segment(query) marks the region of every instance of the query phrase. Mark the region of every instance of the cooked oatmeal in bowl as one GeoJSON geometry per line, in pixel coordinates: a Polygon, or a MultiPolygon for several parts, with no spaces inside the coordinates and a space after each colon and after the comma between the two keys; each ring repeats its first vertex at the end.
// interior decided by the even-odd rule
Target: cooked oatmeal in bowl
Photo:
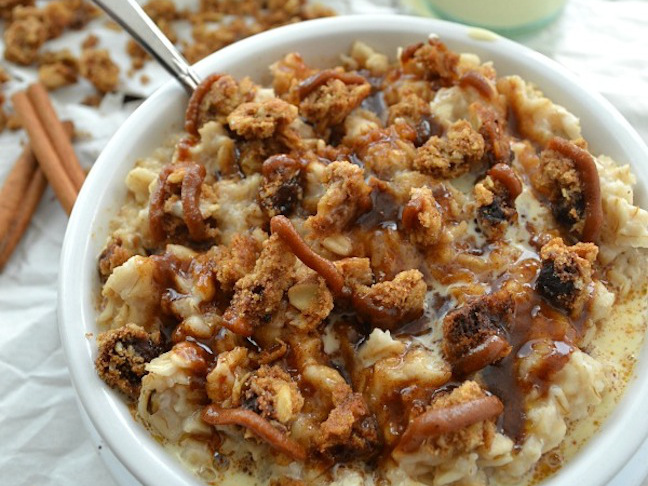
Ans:
{"type": "Polygon", "coordinates": [[[206,484],[469,485],[532,484],[554,475],[595,432],[624,393],[646,330],[648,213],[634,204],[631,168],[590,149],[577,118],[518,75],[498,75],[496,65],[473,54],[455,52],[435,35],[385,53],[360,39],[324,69],[308,62],[296,50],[272,62],[267,84],[223,72],[208,76],[187,104],[184,128],[151,154],[138,160],[124,179],[128,192],[96,263],[100,280],[96,373],[128,403],[134,418],[175,458],[206,484]]]}

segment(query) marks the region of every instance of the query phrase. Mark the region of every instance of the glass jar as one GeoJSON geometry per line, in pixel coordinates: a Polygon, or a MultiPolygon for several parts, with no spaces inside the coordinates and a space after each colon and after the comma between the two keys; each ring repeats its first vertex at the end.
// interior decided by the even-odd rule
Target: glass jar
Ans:
{"type": "Polygon", "coordinates": [[[419,11],[426,7],[439,16],[448,20],[482,27],[506,35],[518,35],[538,29],[548,24],[561,14],[567,0],[420,0],[418,1],[410,2],[410,6],[419,11]]]}

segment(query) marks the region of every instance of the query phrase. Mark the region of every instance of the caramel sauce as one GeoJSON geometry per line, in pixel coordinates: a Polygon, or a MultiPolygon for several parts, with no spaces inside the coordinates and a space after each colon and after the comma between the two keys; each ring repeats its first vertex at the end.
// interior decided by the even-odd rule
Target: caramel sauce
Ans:
{"type": "Polygon", "coordinates": [[[346,84],[363,84],[367,82],[365,78],[355,73],[342,72],[331,69],[320,71],[312,76],[301,82],[298,86],[298,94],[301,101],[314,91],[321,86],[327,84],[330,79],[337,79],[346,84]]]}
{"type": "Polygon", "coordinates": [[[583,187],[583,191],[585,198],[585,221],[582,233],[582,240],[586,242],[593,242],[597,240],[602,226],[603,216],[600,188],[600,182],[598,172],[593,158],[587,151],[564,139],[556,137],[550,140],[547,146],[548,149],[556,151],[573,161],[575,167],[579,174],[583,187]]]}
{"type": "Polygon", "coordinates": [[[189,135],[189,136],[183,138],[177,143],[176,147],[177,161],[182,162],[187,161],[191,159],[191,149],[197,144],[199,140],[197,137],[189,135]]]}
{"type": "Polygon", "coordinates": [[[185,115],[185,130],[191,135],[196,137],[199,135],[198,130],[200,128],[199,124],[200,106],[204,98],[211,88],[214,83],[224,75],[216,73],[209,76],[201,82],[191,95],[187,107],[185,115]]]}
{"type": "Polygon", "coordinates": [[[511,353],[498,363],[487,367],[479,374],[489,391],[500,398],[504,404],[504,411],[498,424],[503,432],[519,444],[526,437],[524,428],[526,416],[525,399],[532,389],[537,389],[541,395],[547,393],[549,379],[565,365],[578,340],[582,325],[587,315],[575,322],[547,303],[534,291],[533,286],[539,263],[533,259],[523,262],[516,278],[511,276],[517,282],[526,281],[513,296],[515,304],[514,316],[508,331],[508,340],[512,348],[511,353]],[[528,357],[535,344],[540,340],[549,342],[553,349],[549,355],[541,357],[539,367],[530,375],[520,376],[520,360],[528,357]]]}
{"type": "Polygon", "coordinates": [[[463,88],[468,87],[474,88],[481,96],[487,100],[492,99],[495,95],[495,91],[491,83],[480,73],[474,70],[468,72],[461,77],[458,84],[463,88]]]}

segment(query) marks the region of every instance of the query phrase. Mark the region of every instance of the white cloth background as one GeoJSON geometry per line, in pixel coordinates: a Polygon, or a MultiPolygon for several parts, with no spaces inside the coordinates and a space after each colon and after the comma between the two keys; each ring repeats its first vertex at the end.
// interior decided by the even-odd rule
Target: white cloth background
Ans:
{"type": "MultiPolygon", "coordinates": [[[[81,421],[60,343],[56,319],[58,261],[67,218],[48,188],[28,231],[12,259],[0,276],[0,485],[15,486],[91,484],[98,486],[115,486],[115,482],[100,459],[81,421]]],[[[581,76],[583,83],[602,93],[618,108],[648,143],[648,1],[628,0],[571,0],[562,16],[545,30],[518,40],[558,61],[581,76]]],[[[78,102],[92,90],[83,85],[55,92],[56,106],[62,117],[72,119],[89,134],[75,145],[85,167],[89,167],[110,136],[135,106],[122,103],[123,93],[108,96],[99,110],[84,107],[78,102]]],[[[102,46],[111,48],[122,66],[128,67],[129,61],[123,52],[126,35],[103,28],[103,21],[96,21],[83,32],[70,34],[49,44],[50,50],[65,47],[78,51],[78,43],[91,30],[100,37],[102,46]]],[[[24,134],[0,134],[0,181],[3,180],[20,151],[19,141],[24,140],[24,134]]],[[[614,483],[619,486],[639,485],[648,471],[648,443],[614,483]]],[[[139,84],[139,74],[132,80],[123,75],[123,92],[145,95],[169,78],[150,62],[145,71],[154,79],[148,86],[139,84]]],[[[334,4],[345,13],[390,12],[393,1],[348,0],[334,4]]],[[[3,63],[7,70],[22,81],[13,81],[9,89],[15,89],[34,79],[35,71],[3,63]]]]}

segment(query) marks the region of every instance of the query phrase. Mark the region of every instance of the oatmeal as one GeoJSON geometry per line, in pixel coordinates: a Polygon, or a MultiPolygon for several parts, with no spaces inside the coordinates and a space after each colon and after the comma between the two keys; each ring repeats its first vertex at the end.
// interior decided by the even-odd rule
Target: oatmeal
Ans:
{"type": "Polygon", "coordinates": [[[192,96],[187,109],[185,131],[136,164],[125,179],[129,192],[97,265],[102,285],[96,372],[131,403],[135,417],[182,463],[208,484],[465,485],[532,484],[555,472],[594,431],[623,393],[646,330],[648,213],[634,205],[630,169],[589,151],[577,119],[518,76],[498,77],[494,66],[472,55],[453,53],[437,38],[401,49],[395,61],[358,41],[334,68],[318,69],[293,52],[271,65],[272,87],[218,73],[207,78],[192,96]]]}

